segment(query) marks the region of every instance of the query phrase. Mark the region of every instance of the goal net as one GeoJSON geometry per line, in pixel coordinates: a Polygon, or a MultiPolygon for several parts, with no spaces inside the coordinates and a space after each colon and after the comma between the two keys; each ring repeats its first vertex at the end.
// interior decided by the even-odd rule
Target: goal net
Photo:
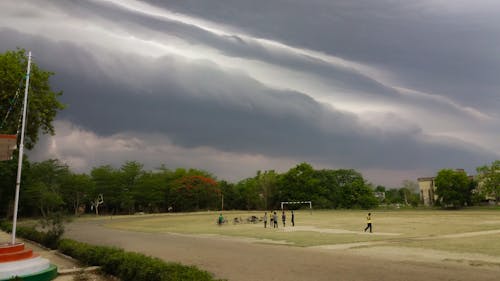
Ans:
{"type": "Polygon", "coordinates": [[[309,206],[309,208],[312,215],[312,201],[287,201],[285,202],[281,202],[281,210],[285,209],[284,208],[284,205],[288,205],[301,204],[308,204],[309,206]]]}

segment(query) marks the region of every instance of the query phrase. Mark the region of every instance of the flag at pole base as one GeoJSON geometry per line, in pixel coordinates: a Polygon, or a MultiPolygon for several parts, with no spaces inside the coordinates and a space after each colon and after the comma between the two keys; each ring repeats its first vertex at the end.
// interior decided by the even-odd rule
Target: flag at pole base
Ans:
{"type": "Polygon", "coordinates": [[[26,249],[23,243],[9,244],[0,244],[0,281],[12,280],[12,278],[18,277],[24,281],[49,281],[55,279],[57,276],[57,267],[50,263],[50,261],[36,254],[30,249],[26,249]]]}

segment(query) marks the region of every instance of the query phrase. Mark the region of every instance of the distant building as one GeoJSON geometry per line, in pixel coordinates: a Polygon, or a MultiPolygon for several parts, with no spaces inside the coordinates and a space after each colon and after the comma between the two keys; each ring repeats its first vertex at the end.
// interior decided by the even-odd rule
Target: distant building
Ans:
{"type": "Polygon", "coordinates": [[[436,188],[434,182],[435,177],[425,177],[421,178],[418,178],[418,182],[420,193],[420,200],[423,205],[428,206],[433,206],[437,199],[437,195],[435,193],[436,188]]]}

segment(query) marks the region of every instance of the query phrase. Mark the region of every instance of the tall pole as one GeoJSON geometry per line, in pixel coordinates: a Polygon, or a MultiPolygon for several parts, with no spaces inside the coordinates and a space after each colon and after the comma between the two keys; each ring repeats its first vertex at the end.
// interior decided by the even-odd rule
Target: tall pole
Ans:
{"type": "Polygon", "coordinates": [[[11,244],[15,244],[16,240],[16,230],[18,210],[19,197],[21,177],[22,165],[24,145],[24,138],[26,119],[27,112],[28,92],[30,76],[31,54],[31,50],[28,54],[28,61],[26,79],[24,99],[23,113],[21,134],[21,138],[19,147],[18,166],[16,183],[16,187],[14,207],[12,234],[11,244]]]}

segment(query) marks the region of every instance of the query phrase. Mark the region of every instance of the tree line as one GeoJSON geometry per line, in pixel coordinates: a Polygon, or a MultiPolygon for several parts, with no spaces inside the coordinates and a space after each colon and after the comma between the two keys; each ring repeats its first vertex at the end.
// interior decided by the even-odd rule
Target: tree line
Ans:
{"type": "MultiPolygon", "coordinates": [[[[154,170],[145,170],[141,163],[134,161],[128,161],[118,168],[107,165],[95,167],[88,173],[74,173],[67,165],[56,159],[50,159],[45,161],[32,163],[28,160],[24,160],[21,186],[20,205],[20,214],[24,216],[39,216],[46,217],[56,212],[78,215],[83,213],[130,214],[141,212],[149,213],[209,210],[266,210],[279,209],[281,201],[312,201],[315,208],[328,209],[372,208],[382,204],[395,204],[416,206],[420,204],[418,185],[411,181],[404,181],[401,188],[389,189],[383,186],[374,186],[366,181],[360,172],[350,169],[314,169],[309,163],[302,163],[283,173],[272,171],[258,171],[255,176],[233,183],[218,179],[207,171],[179,168],[172,170],[162,166],[154,170]]],[[[500,195],[500,160],[477,168],[478,173],[476,177],[467,176],[464,171],[447,169],[440,170],[434,180],[438,206],[458,208],[478,204],[489,198],[498,202],[500,195]]],[[[0,207],[0,216],[9,218],[12,214],[17,165],[16,158],[0,162],[0,207]]],[[[292,205],[288,208],[297,208],[301,205],[292,205]]]]}
{"type": "MultiPolygon", "coordinates": [[[[348,169],[330,170],[316,170],[310,164],[302,163],[284,173],[278,173],[272,170],[266,171],[258,171],[255,176],[233,183],[223,180],[219,180],[213,175],[203,170],[179,168],[172,170],[162,166],[152,171],[145,170],[140,162],[133,161],[125,162],[119,169],[108,165],[95,167],[88,173],[73,173],[69,166],[56,159],[51,159],[46,161],[32,163],[25,159],[23,166],[19,213],[26,216],[47,216],[55,212],[63,212],[78,215],[82,213],[131,214],[138,212],[154,213],[172,211],[224,210],[239,209],[250,210],[279,209],[281,201],[313,201],[314,208],[371,208],[377,206],[379,201],[374,195],[373,187],[357,171],[348,169]]],[[[17,168],[17,159],[0,162],[0,205],[7,207],[0,210],[0,216],[11,216],[17,168]]]]}

